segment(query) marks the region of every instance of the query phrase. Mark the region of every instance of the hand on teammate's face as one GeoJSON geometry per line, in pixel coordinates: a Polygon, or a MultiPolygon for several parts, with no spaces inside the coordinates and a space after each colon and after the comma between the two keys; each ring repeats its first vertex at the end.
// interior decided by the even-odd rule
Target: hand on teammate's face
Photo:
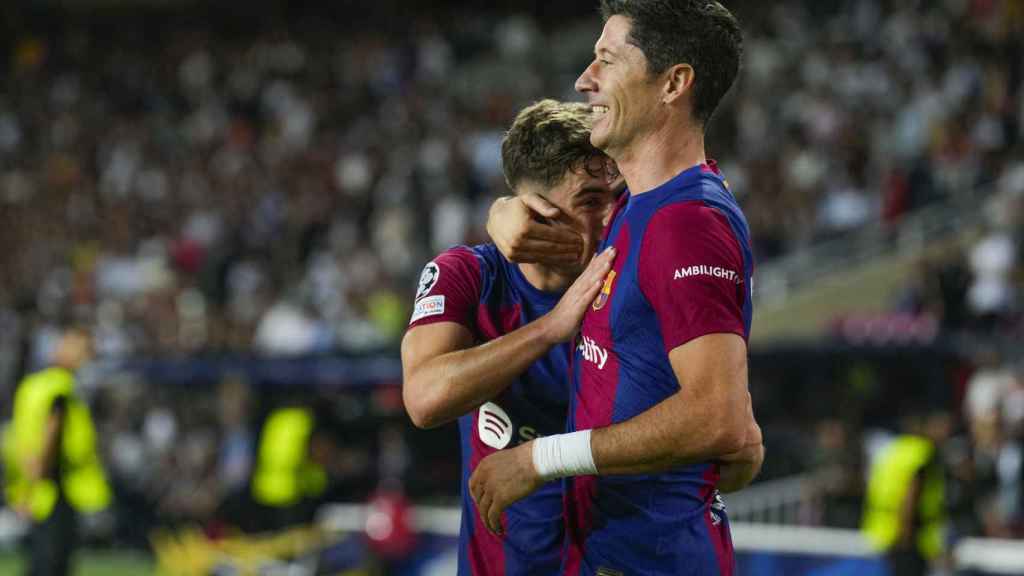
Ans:
{"type": "Polygon", "coordinates": [[[559,209],[538,194],[523,194],[518,196],[499,198],[491,207],[487,224],[487,231],[501,253],[510,261],[520,263],[533,263],[554,266],[566,266],[580,261],[584,247],[583,237],[570,227],[556,223],[564,216],[559,209]]]}
{"type": "Polygon", "coordinates": [[[528,442],[511,449],[500,450],[484,458],[478,465],[469,480],[469,489],[483,523],[491,533],[501,536],[504,532],[502,518],[504,512],[510,505],[534,492],[543,484],[533,465],[532,454],[532,442],[528,442]]]}

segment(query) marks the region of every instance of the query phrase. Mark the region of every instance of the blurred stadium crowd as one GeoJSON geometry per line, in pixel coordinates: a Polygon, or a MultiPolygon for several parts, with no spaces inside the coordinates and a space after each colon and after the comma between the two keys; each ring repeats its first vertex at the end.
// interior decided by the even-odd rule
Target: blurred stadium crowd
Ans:
{"type": "MultiPolygon", "coordinates": [[[[548,18],[447,6],[394,20],[384,13],[358,25],[328,8],[296,10],[253,22],[195,8],[163,15],[14,14],[0,89],[0,228],[0,388],[8,399],[20,375],[44,361],[61,322],[89,324],[103,360],[238,352],[291,355],[386,348],[398,342],[407,321],[416,275],[429,256],[453,244],[483,242],[486,208],[505,189],[499,163],[501,134],[518,108],[545,95],[572,99],[571,84],[590,57],[597,19],[590,2],[560,9],[577,17],[548,18]]],[[[742,78],[715,121],[708,144],[743,202],[761,263],[870,226],[898,226],[904,214],[940,201],[975,210],[997,197],[989,234],[963,252],[926,262],[894,307],[914,313],[932,312],[947,330],[971,329],[1019,335],[1024,177],[1023,3],[1012,0],[953,0],[942,2],[859,1],[736,5],[749,35],[742,78]]],[[[108,383],[106,407],[96,416],[111,455],[143,494],[158,494],[167,516],[202,518],[216,507],[221,486],[242,486],[251,467],[255,431],[244,413],[249,392],[244,384],[228,382],[200,410],[184,393],[108,383]]],[[[1024,536],[1024,372],[1018,364],[986,358],[977,374],[964,377],[964,416],[976,533],[1024,536]]],[[[828,461],[859,440],[855,431],[825,422],[814,433],[828,461]]]]}

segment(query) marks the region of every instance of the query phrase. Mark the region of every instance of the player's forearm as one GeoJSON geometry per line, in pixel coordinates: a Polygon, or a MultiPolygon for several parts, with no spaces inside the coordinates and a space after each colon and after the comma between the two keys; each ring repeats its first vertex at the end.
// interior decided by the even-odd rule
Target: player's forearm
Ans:
{"type": "Polygon", "coordinates": [[[595,464],[600,474],[624,474],[653,473],[680,466],[715,460],[738,451],[754,440],[760,441],[760,432],[754,420],[747,383],[746,344],[736,334],[716,333],[697,338],[673,349],[668,355],[680,388],[677,392],[640,414],[626,421],[593,432],[591,443],[595,464]]]}
{"type": "Polygon", "coordinates": [[[415,424],[423,428],[435,427],[455,419],[497,396],[517,377],[526,372],[529,366],[548,353],[554,343],[548,335],[542,318],[501,337],[477,346],[440,355],[424,363],[407,376],[405,383],[407,408],[415,424]]]}
{"type": "Polygon", "coordinates": [[[748,406],[734,404],[726,408],[713,408],[705,404],[689,403],[678,393],[628,421],[592,431],[591,447],[595,464],[601,475],[656,473],[675,467],[709,461],[742,449],[745,442],[746,418],[750,411],[748,406]]]}

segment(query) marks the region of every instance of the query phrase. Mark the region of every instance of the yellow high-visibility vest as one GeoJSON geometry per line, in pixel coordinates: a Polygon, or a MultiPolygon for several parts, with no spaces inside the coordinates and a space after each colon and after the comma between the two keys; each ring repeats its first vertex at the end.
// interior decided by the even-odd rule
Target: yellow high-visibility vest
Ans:
{"type": "MultiPolygon", "coordinates": [[[[884,552],[890,549],[899,537],[900,523],[900,512],[912,481],[921,469],[929,463],[935,451],[935,445],[926,438],[910,435],[904,435],[897,438],[884,448],[871,470],[866,501],[866,508],[861,530],[876,550],[884,552]]],[[[924,558],[936,558],[943,550],[943,534],[945,523],[945,487],[942,469],[930,465],[922,479],[920,496],[915,513],[918,525],[915,545],[924,558]]]]}
{"type": "Polygon", "coordinates": [[[312,413],[308,408],[289,407],[275,410],[267,418],[262,429],[257,462],[252,484],[252,495],[257,502],[268,506],[285,507],[294,505],[304,498],[318,496],[325,490],[327,482],[326,472],[319,466],[308,459],[309,443],[315,423],[312,413]]]}
{"type": "Polygon", "coordinates": [[[33,459],[41,456],[46,425],[54,402],[59,398],[65,398],[66,406],[58,456],[61,460],[60,469],[60,487],[70,505],[79,512],[90,513],[105,509],[111,501],[111,493],[96,448],[96,434],[87,406],[74,395],[74,375],[64,368],[50,368],[27,376],[20,384],[15,395],[12,422],[5,432],[3,442],[6,476],[5,488],[8,501],[17,505],[27,505],[34,519],[38,521],[45,520],[51,514],[59,496],[58,487],[52,479],[42,478],[30,483],[24,472],[24,466],[33,459]]]}

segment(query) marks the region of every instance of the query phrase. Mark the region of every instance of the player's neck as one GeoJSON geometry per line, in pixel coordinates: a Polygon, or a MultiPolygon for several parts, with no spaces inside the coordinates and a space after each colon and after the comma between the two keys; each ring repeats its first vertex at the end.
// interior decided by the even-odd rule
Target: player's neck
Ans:
{"type": "Polygon", "coordinates": [[[541,291],[548,292],[564,292],[575,279],[562,272],[537,264],[518,264],[520,270],[528,282],[535,288],[541,291]]]}
{"type": "Polygon", "coordinates": [[[632,195],[640,194],[655,189],[684,171],[706,161],[703,130],[696,128],[676,128],[667,123],[657,130],[637,141],[614,157],[632,195]]]}

